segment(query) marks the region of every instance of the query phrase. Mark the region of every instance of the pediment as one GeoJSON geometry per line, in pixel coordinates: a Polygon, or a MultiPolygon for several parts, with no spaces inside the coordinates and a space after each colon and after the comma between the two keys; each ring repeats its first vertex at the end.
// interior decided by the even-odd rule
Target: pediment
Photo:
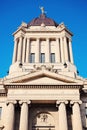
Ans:
{"type": "Polygon", "coordinates": [[[47,71],[48,70],[41,71],[43,70],[35,72],[20,76],[21,77],[15,77],[14,79],[10,80],[10,83],[15,83],[30,84],[60,84],[75,83],[81,83],[82,81],[76,79],[66,76],[62,75],[47,71]]]}
{"type": "Polygon", "coordinates": [[[38,77],[35,79],[29,80],[29,79],[23,82],[26,84],[63,84],[65,82],[57,80],[49,77],[47,77],[43,75],[43,76],[38,78],[38,77]]]}

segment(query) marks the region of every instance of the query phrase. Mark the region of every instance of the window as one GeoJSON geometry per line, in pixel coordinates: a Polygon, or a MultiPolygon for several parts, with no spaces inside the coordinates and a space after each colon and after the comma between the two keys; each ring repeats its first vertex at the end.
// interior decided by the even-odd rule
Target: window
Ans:
{"type": "Polygon", "coordinates": [[[0,107],[0,118],[1,120],[2,108],[2,107],[0,107]]]}
{"type": "Polygon", "coordinates": [[[35,63],[35,53],[31,53],[30,56],[30,63],[35,63]]]}
{"type": "Polygon", "coordinates": [[[51,53],[51,63],[55,63],[55,53],[51,53]]]}
{"type": "Polygon", "coordinates": [[[45,53],[41,53],[41,63],[45,63],[45,53]]]}

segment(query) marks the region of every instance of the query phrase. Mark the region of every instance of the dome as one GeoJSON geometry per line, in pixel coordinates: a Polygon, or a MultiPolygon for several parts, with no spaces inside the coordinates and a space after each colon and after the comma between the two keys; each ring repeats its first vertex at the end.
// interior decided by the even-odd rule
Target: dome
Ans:
{"type": "Polygon", "coordinates": [[[40,17],[38,17],[34,19],[29,23],[28,22],[28,27],[31,26],[41,26],[42,23],[46,25],[44,26],[58,26],[58,25],[55,21],[50,18],[46,17],[46,15],[45,14],[41,14],[40,17]]]}

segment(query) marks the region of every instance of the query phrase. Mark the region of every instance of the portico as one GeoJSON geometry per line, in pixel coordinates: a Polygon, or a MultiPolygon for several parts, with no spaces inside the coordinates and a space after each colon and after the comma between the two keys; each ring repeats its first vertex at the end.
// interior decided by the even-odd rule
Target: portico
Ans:
{"type": "MultiPolygon", "coordinates": [[[[33,116],[37,116],[34,118],[38,118],[38,115],[41,113],[42,118],[40,119],[43,120],[42,125],[40,122],[36,122],[37,124],[37,126],[34,126],[33,117],[31,120],[31,113],[33,110],[32,104],[34,107],[33,101],[25,101],[21,101],[20,99],[19,104],[23,104],[21,106],[20,118],[19,123],[20,124],[18,129],[21,130],[23,129],[28,130],[33,128],[34,129],[39,128],[43,129],[45,126],[47,130],[48,129],[51,128],[49,129],[54,130],[52,129],[56,130],[57,127],[59,130],[63,129],[61,130],[68,130],[68,122],[69,124],[68,120],[67,109],[67,104],[69,104],[69,101],[65,101],[61,100],[63,101],[58,100],[56,101],[56,105],[53,104],[54,103],[48,105],[49,106],[47,109],[44,105],[44,112],[42,111],[40,106],[41,106],[39,102],[39,112],[37,113],[38,110],[36,106],[36,108],[35,113],[34,111],[33,116]],[[53,112],[51,111],[55,111],[57,114],[57,110],[58,112],[58,117],[56,116],[55,118],[51,119],[51,123],[50,125],[48,124],[47,126],[46,121],[49,119],[47,119],[50,113],[51,116],[53,116],[53,112]],[[57,120],[57,124],[55,123],[54,125],[55,119],[59,119],[57,120]],[[52,104],[54,105],[52,107],[52,104]],[[55,108],[58,108],[58,110],[57,109],[55,108]],[[50,107],[50,109],[48,108],[50,107]]],[[[73,119],[72,122],[72,129],[75,130],[76,130],[77,127],[80,130],[82,130],[82,126],[80,110],[79,104],[80,106],[81,101],[71,101],[70,104],[74,103],[72,107],[71,105],[73,119]]],[[[7,128],[5,129],[9,130],[13,130],[14,129],[14,125],[15,119],[14,120],[15,113],[14,109],[15,105],[13,100],[13,103],[10,103],[8,107],[8,113],[10,113],[9,118],[7,120],[8,122],[6,123],[10,122],[7,128]],[[12,107],[11,104],[14,104],[12,107]]],[[[42,102],[41,104],[43,105],[42,102]]],[[[46,103],[45,105],[47,106],[46,103]]],[[[51,118],[50,116],[49,118],[51,118]]],[[[50,119],[49,120],[50,122],[50,119]]]]}

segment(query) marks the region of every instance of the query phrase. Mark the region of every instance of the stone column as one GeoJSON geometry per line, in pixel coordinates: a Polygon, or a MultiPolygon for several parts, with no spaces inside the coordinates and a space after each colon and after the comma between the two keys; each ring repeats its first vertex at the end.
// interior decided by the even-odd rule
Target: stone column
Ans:
{"type": "Polygon", "coordinates": [[[36,53],[35,62],[38,63],[39,63],[40,59],[40,40],[41,39],[37,38],[36,47],[36,53]]]}
{"type": "Polygon", "coordinates": [[[31,39],[27,38],[27,42],[26,55],[26,61],[28,64],[30,60],[29,59],[30,47],[30,40],[31,39]]]}
{"type": "Polygon", "coordinates": [[[18,56],[17,60],[18,62],[22,62],[22,35],[19,39],[18,52],[18,56]]]}
{"type": "Polygon", "coordinates": [[[66,103],[67,105],[68,101],[60,101],[62,102],[58,101],[55,103],[59,104],[59,130],[68,130],[67,119],[66,108],[66,103]]]}
{"type": "Polygon", "coordinates": [[[14,42],[14,47],[13,58],[13,62],[11,63],[15,63],[17,60],[17,48],[18,44],[17,46],[18,40],[16,38],[14,42]]]}
{"type": "Polygon", "coordinates": [[[45,58],[46,56],[45,60],[46,58],[46,63],[49,63],[50,61],[50,47],[49,38],[47,38],[46,41],[46,53],[45,58]]]}
{"type": "Polygon", "coordinates": [[[26,54],[26,49],[25,51],[26,47],[26,36],[23,41],[23,52],[22,63],[24,63],[26,59],[25,60],[26,56],[25,58],[26,54]]]}
{"type": "Polygon", "coordinates": [[[74,63],[73,59],[72,46],[71,40],[69,38],[69,46],[70,54],[70,58],[72,65],[74,63]]]}
{"type": "Polygon", "coordinates": [[[68,50],[66,38],[65,36],[63,40],[64,40],[64,50],[65,62],[69,61],[68,60],[68,50]]]}
{"type": "Polygon", "coordinates": [[[61,53],[61,62],[64,63],[64,46],[62,37],[61,36],[60,41],[61,53]]]}
{"type": "Polygon", "coordinates": [[[81,104],[81,101],[71,101],[71,104],[74,104],[72,105],[73,117],[73,123],[72,124],[73,130],[82,130],[82,123],[81,119],[80,108],[79,104],[81,104]]]}
{"type": "Polygon", "coordinates": [[[20,122],[19,130],[28,130],[28,104],[32,103],[30,102],[32,101],[22,101],[18,102],[21,104],[21,109],[20,122]]]}
{"type": "Polygon", "coordinates": [[[7,114],[6,117],[7,115],[6,124],[6,130],[14,130],[14,104],[18,103],[15,101],[9,101],[8,103],[7,101],[8,106],[7,110],[7,114]]]}
{"type": "Polygon", "coordinates": [[[59,63],[60,63],[60,52],[59,48],[60,50],[59,45],[59,39],[57,37],[56,42],[56,55],[55,53],[56,58],[56,62],[59,63]]]}

